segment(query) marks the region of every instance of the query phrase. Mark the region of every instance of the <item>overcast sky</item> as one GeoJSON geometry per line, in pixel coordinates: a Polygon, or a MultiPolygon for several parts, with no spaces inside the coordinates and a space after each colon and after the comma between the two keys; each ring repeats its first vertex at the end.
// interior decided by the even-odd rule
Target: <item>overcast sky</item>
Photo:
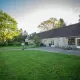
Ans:
{"type": "Polygon", "coordinates": [[[66,23],[66,24],[70,25],[68,24],[73,24],[78,22],[79,17],[78,16],[80,13],[80,0],[0,0],[0,9],[7,13],[17,20],[18,24],[18,27],[24,29],[22,30],[26,30],[29,33],[35,32],[39,32],[38,28],[37,27],[41,22],[48,19],[52,17],[59,18],[57,19],[62,18],[63,18],[66,23]]]}

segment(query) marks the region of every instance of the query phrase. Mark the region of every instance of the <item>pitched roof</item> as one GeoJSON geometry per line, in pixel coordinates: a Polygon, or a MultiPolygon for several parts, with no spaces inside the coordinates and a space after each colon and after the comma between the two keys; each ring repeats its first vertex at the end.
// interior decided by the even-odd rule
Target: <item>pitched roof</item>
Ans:
{"type": "Polygon", "coordinates": [[[65,37],[76,36],[80,36],[80,23],[75,23],[77,24],[73,24],[65,27],[54,29],[47,31],[39,33],[36,34],[38,35],[40,39],[48,38],[61,37],[65,37]]]}

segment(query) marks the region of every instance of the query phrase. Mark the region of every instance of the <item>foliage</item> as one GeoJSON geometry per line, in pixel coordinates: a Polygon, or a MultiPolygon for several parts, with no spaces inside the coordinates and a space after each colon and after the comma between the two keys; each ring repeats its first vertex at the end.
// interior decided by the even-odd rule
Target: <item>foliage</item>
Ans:
{"type": "Polygon", "coordinates": [[[28,46],[28,42],[24,42],[26,43],[24,44],[28,46]]]}
{"type": "Polygon", "coordinates": [[[42,43],[40,43],[40,47],[46,47],[46,45],[42,43]]]}
{"type": "Polygon", "coordinates": [[[20,35],[15,36],[11,39],[7,39],[4,43],[4,41],[0,41],[0,46],[12,46],[16,45],[17,46],[21,45],[21,42],[24,41],[26,40],[24,39],[28,36],[26,35],[22,35],[22,29],[21,29],[16,32],[20,35]]]}
{"type": "Polygon", "coordinates": [[[21,44],[21,43],[16,41],[12,43],[14,44],[12,45],[16,46],[20,46],[21,44]]]}
{"type": "Polygon", "coordinates": [[[13,39],[13,45],[17,45],[17,46],[21,45],[21,42],[25,42],[26,36],[27,38],[28,34],[27,32],[22,30],[23,29],[18,30],[20,31],[20,34],[18,36],[14,36],[13,39]],[[27,34],[23,33],[26,32],[27,34]]]}
{"type": "Polygon", "coordinates": [[[40,40],[38,36],[36,35],[35,34],[33,41],[34,39],[34,44],[35,42],[36,46],[40,46],[40,40]]]}
{"type": "MultiPolygon", "coordinates": [[[[40,29],[42,30],[40,31],[46,31],[52,29],[58,28],[63,26],[64,25],[64,21],[61,17],[59,20],[55,18],[50,18],[50,19],[42,22],[38,27],[40,29]]],[[[66,24],[65,23],[65,25],[66,25],[66,24]]]]}
{"type": "Polygon", "coordinates": [[[28,39],[33,39],[33,38],[36,34],[36,32],[32,33],[28,35],[28,39]]]}
{"type": "Polygon", "coordinates": [[[66,25],[63,19],[61,17],[58,21],[57,25],[58,27],[62,27],[66,26],[66,25]]]}
{"type": "Polygon", "coordinates": [[[0,48],[1,46],[5,46],[7,45],[3,42],[4,43],[0,42],[0,48]]]}
{"type": "Polygon", "coordinates": [[[17,27],[17,23],[15,19],[10,16],[6,13],[2,11],[0,11],[0,40],[4,42],[9,39],[11,39],[15,36],[19,35],[20,33],[17,27]]]}

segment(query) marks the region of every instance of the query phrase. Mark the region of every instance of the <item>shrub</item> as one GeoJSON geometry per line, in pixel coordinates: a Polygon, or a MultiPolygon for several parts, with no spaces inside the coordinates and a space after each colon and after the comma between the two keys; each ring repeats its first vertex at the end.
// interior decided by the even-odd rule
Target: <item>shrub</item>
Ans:
{"type": "Polygon", "coordinates": [[[28,45],[28,42],[25,42],[25,45],[28,45]]]}
{"type": "Polygon", "coordinates": [[[68,46],[63,48],[66,50],[71,50],[72,48],[73,47],[68,46]]]}
{"type": "Polygon", "coordinates": [[[7,45],[3,42],[0,42],[0,46],[5,46],[7,45]]]}
{"type": "Polygon", "coordinates": [[[22,45],[21,44],[20,42],[14,42],[13,45],[18,46],[22,45]]]}
{"type": "Polygon", "coordinates": [[[41,48],[42,46],[46,46],[42,43],[40,43],[41,48]]]}

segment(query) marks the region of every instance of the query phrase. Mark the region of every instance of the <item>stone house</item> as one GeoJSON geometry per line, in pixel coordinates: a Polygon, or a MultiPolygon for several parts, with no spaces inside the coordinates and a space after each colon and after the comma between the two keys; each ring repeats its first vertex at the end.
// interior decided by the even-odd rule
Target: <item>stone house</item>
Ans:
{"type": "Polygon", "coordinates": [[[76,48],[80,48],[80,23],[75,23],[77,24],[74,24],[60,28],[54,29],[47,31],[39,33],[37,33],[37,36],[40,38],[41,42],[42,43],[47,46],[51,46],[50,45],[53,47],[64,47],[62,48],[67,47],[76,48]]]}

